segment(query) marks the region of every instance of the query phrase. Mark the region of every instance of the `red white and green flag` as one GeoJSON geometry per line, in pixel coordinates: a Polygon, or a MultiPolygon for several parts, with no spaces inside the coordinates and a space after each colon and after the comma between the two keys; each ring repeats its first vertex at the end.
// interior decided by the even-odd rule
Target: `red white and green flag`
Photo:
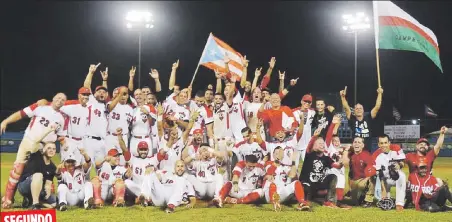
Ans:
{"type": "Polygon", "coordinates": [[[436,66],[443,72],[440,60],[438,42],[434,33],[428,28],[424,26],[411,16],[396,5],[390,1],[373,1],[373,5],[375,37],[376,49],[390,49],[422,52],[433,61],[436,66]]]}

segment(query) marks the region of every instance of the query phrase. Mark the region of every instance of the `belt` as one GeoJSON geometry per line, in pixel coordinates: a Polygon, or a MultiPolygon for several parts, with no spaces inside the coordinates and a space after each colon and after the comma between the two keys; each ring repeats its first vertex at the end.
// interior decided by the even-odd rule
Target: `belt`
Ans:
{"type": "Polygon", "coordinates": [[[146,136],[132,136],[135,138],[139,139],[150,138],[150,136],[148,135],[146,136]]]}
{"type": "MultiPolygon", "coordinates": [[[[121,135],[116,133],[110,133],[110,132],[108,133],[114,136],[116,136],[121,135]]],[[[121,134],[123,135],[128,135],[126,134],[121,134]]]]}
{"type": "Polygon", "coordinates": [[[87,136],[85,137],[97,140],[102,140],[102,138],[101,137],[93,136],[87,136]]]}
{"type": "Polygon", "coordinates": [[[70,138],[74,140],[80,141],[83,139],[81,138],[68,136],[65,137],[70,138]]]}
{"type": "Polygon", "coordinates": [[[223,141],[227,139],[225,138],[218,138],[215,140],[219,141],[223,141]]]}

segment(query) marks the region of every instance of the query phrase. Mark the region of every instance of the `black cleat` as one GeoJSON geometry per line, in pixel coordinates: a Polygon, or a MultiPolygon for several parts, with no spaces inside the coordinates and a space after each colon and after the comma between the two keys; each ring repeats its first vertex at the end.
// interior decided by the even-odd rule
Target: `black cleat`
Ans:
{"type": "Polygon", "coordinates": [[[59,206],[59,210],[62,211],[66,211],[67,209],[67,204],[65,203],[60,203],[59,206]]]}
{"type": "Polygon", "coordinates": [[[38,202],[38,204],[34,204],[31,206],[31,210],[41,210],[41,206],[38,202]]]}

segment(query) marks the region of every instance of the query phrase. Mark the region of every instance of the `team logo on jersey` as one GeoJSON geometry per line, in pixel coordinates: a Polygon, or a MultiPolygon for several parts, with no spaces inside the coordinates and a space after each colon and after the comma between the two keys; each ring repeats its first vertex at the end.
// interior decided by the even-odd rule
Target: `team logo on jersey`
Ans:
{"type": "Polygon", "coordinates": [[[209,170],[213,176],[214,174],[215,176],[215,171],[216,173],[215,168],[215,164],[210,165],[210,163],[207,168],[207,170],[209,170]]]}

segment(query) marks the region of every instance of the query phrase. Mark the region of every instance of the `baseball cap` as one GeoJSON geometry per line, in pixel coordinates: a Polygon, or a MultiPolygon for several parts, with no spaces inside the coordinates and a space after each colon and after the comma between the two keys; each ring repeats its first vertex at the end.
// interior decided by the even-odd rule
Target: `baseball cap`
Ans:
{"type": "Polygon", "coordinates": [[[103,90],[108,91],[106,87],[102,86],[98,86],[95,88],[95,92],[97,92],[99,90],[103,90]]]}
{"type": "Polygon", "coordinates": [[[203,134],[203,130],[201,129],[197,129],[193,131],[193,134],[203,134]]]}
{"type": "Polygon", "coordinates": [[[309,94],[305,94],[302,98],[303,101],[308,101],[312,102],[312,96],[309,94]]]}
{"type": "Polygon", "coordinates": [[[75,156],[71,153],[72,154],[67,155],[64,159],[65,162],[71,160],[76,161],[76,160],[75,156]]]}
{"type": "Polygon", "coordinates": [[[417,142],[416,144],[422,143],[423,142],[427,144],[428,145],[430,145],[429,141],[425,138],[420,138],[417,142]]]}
{"type": "Polygon", "coordinates": [[[149,146],[148,148],[148,143],[146,141],[142,141],[140,142],[139,142],[137,146],[138,150],[139,150],[143,149],[148,150],[149,146]]]}
{"type": "Polygon", "coordinates": [[[114,149],[110,149],[107,154],[108,156],[112,156],[113,157],[121,155],[117,149],[113,148],[114,149]]]}
{"type": "Polygon", "coordinates": [[[85,87],[81,87],[78,92],[78,94],[91,94],[91,90],[89,88],[85,87]]]}

